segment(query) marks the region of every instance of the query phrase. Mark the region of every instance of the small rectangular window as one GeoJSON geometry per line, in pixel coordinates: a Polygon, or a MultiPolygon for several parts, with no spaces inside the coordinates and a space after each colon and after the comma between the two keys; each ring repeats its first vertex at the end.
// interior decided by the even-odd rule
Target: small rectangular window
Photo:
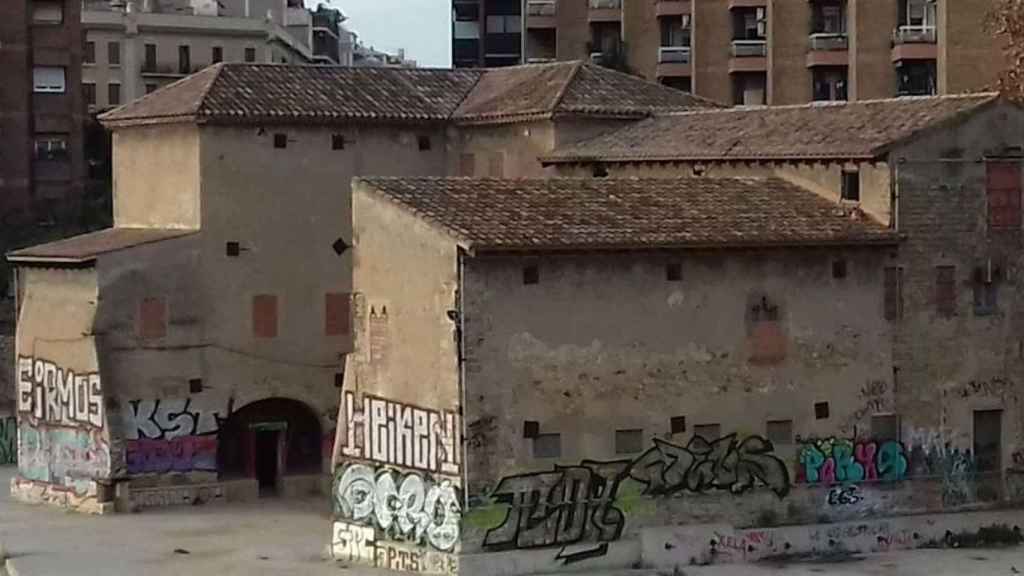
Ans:
{"type": "Polygon", "coordinates": [[[62,1],[45,0],[34,0],[32,3],[32,20],[34,24],[43,25],[57,25],[63,23],[63,5],[62,1]]]}
{"type": "Polygon", "coordinates": [[[670,418],[670,433],[673,434],[684,433],[686,430],[686,416],[675,416],[670,418]]]}
{"type": "Polygon", "coordinates": [[[151,83],[147,83],[146,85],[145,83],[145,94],[149,94],[157,90],[159,85],[151,83]]]}
{"type": "Polygon", "coordinates": [[[108,104],[112,106],[120,105],[121,101],[121,94],[120,90],[121,88],[120,84],[114,83],[110,83],[108,86],[108,104]]]}
{"type": "Polygon", "coordinates": [[[974,439],[973,443],[975,462],[975,467],[978,472],[989,472],[1001,470],[1002,450],[1002,410],[996,409],[994,410],[975,410],[973,414],[973,425],[974,439]]]}
{"type": "Polygon", "coordinates": [[[828,419],[830,415],[830,408],[828,402],[818,402],[814,404],[815,418],[820,420],[823,419],[828,419]]]}
{"type": "Polygon", "coordinates": [[[112,66],[119,66],[121,62],[121,43],[116,41],[112,41],[108,43],[108,64],[112,66]]]}
{"type": "Polygon", "coordinates": [[[766,437],[774,446],[785,445],[793,444],[793,424],[792,420],[772,420],[766,422],[766,437]]]}
{"type": "Polygon", "coordinates": [[[189,74],[191,70],[190,46],[186,45],[180,45],[178,48],[178,72],[181,74],[189,74]]]}
{"type": "Polygon", "coordinates": [[[89,106],[96,106],[96,88],[94,83],[83,83],[82,88],[83,98],[85,102],[89,106]]]}
{"type": "Polygon", "coordinates": [[[256,49],[251,47],[246,47],[244,53],[244,60],[248,63],[252,63],[256,62],[256,49]]]}
{"type": "Polygon", "coordinates": [[[65,67],[49,66],[37,66],[33,68],[33,91],[36,93],[64,93],[66,89],[65,67]]]}
{"type": "Polygon", "coordinates": [[[615,435],[615,454],[634,454],[643,451],[643,433],[642,429],[626,429],[624,430],[616,430],[615,435]]]}
{"type": "Polygon", "coordinates": [[[533,458],[561,458],[561,441],[560,434],[556,433],[547,433],[545,434],[539,434],[533,438],[533,458]]]}
{"type": "Polygon", "coordinates": [[[427,151],[431,149],[431,141],[429,136],[423,135],[419,135],[417,138],[418,146],[419,151],[427,151]]]}
{"type": "Polygon", "coordinates": [[[88,64],[95,64],[95,42],[91,41],[85,41],[83,48],[83,63],[88,64]]]}
{"type": "Polygon", "coordinates": [[[833,278],[838,279],[842,279],[846,277],[847,273],[847,261],[843,259],[833,260],[832,267],[832,274],[833,278]]]}
{"type": "Polygon", "coordinates": [[[986,187],[989,216],[989,230],[1020,230],[1022,222],[1021,207],[1022,183],[1022,165],[1024,159],[986,160],[986,187]]]}
{"type": "Polygon", "coordinates": [[[523,284],[528,285],[539,284],[539,267],[535,264],[531,265],[528,265],[523,268],[523,284]]]}
{"type": "Polygon", "coordinates": [[[211,63],[219,63],[223,61],[223,47],[218,46],[214,46],[212,49],[211,59],[211,63]]]}
{"type": "Polygon", "coordinates": [[[333,134],[331,139],[332,145],[332,150],[343,150],[345,147],[345,140],[344,135],[340,134],[333,134]]]}
{"type": "Polygon", "coordinates": [[[950,317],[955,314],[956,308],[955,266],[938,266],[936,269],[936,281],[935,296],[936,310],[939,315],[945,317],[950,317]]]}
{"type": "Polygon", "coordinates": [[[56,134],[54,135],[36,135],[34,142],[34,159],[41,161],[66,161],[68,158],[68,135],[64,134],[56,134]]]}
{"type": "Polygon", "coordinates": [[[670,282],[680,282],[682,279],[682,268],[680,262],[671,262],[666,265],[666,280],[670,282]]]}
{"type": "Polygon", "coordinates": [[[343,293],[327,293],[325,297],[325,335],[331,336],[348,334],[350,329],[350,301],[349,294],[343,293]]]}
{"type": "Polygon", "coordinates": [[[275,133],[273,137],[274,148],[283,149],[287,147],[288,138],[286,134],[282,133],[275,133]]]}
{"type": "Polygon", "coordinates": [[[842,199],[850,201],[860,201],[860,176],[859,171],[843,171],[842,176],[842,199]]]}
{"type": "Polygon", "coordinates": [[[719,439],[721,434],[721,428],[720,424],[702,424],[693,426],[693,432],[695,437],[699,437],[709,442],[719,439]]]}
{"type": "Polygon", "coordinates": [[[871,420],[871,438],[876,441],[900,441],[899,424],[899,417],[894,414],[885,414],[883,415],[872,415],[871,420]]]}
{"type": "Polygon", "coordinates": [[[258,338],[273,338],[277,336],[278,330],[278,304],[276,295],[263,294],[253,296],[252,301],[252,317],[253,335],[258,338]]]}
{"type": "Polygon", "coordinates": [[[145,339],[155,339],[164,337],[166,335],[167,323],[167,318],[166,301],[162,298],[147,298],[141,301],[139,308],[138,332],[140,338],[145,339]]]}
{"type": "Polygon", "coordinates": [[[157,65],[157,46],[154,44],[145,44],[144,51],[145,49],[143,69],[148,72],[155,72],[157,65]]]}
{"type": "Polygon", "coordinates": [[[887,320],[896,320],[902,318],[903,308],[902,279],[902,267],[886,267],[884,271],[884,315],[887,320]]]}

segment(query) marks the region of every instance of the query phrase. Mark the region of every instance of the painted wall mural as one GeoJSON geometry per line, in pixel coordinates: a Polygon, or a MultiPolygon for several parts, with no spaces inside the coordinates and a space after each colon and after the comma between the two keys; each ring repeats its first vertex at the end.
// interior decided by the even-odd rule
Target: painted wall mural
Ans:
{"type": "Polygon", "coordinates": [[[446,479],[435,481],[417,472],[404,473],[387,469],[376,469],[360,463],[346,466],[338,478],[335,490],[338,516],[352,524],[374,526],[389,540],[410,542],[415,544],[428,545],[439,551],[453,551],[459,538],[460,500],[455,483],[446,479]]]}
{"type": "Polygon", "coordinates": [[[820,483],[826,485],[851,482],[872,481],[892,482],[905,479],[908,468],[908,459],[900,442],[890,441],[879,443],[871,440],[857,441],[840,438],[823,439],[806,441],[799,453],[799,464],[797,472],[797,481],[812,484],[820,483]]]}
{"type": "Polygon", "coordinates": [[[109,447],[100,430],[63,427],[36,427],[25,425],[19,428],[19,473],[26,479],[75,487],[85,490],[91,481],[107,476],[110,468],[109,447]]]}
{"type": "Polygon", "coordinates": [[[0,465],[16,464],[17,460],[17,420],[15,416],[7,415],[9,416],[0,416],[0,465]]]}
{"type": "Polygon", "coordinates": [[[227,408],[212,410],[202,408],[191,398],[179,399],[139,399],[129,401],[123,408],[122,419],[126,441],[126,461],[128,473],[135,474],[204,471],[213,472],[217,471],[217,434],[221,426],[231,413],[230,402],[227,408]]]}
{"type": "Polygon", "coordinates": [[[99,428],[103,426],[103,404],[99,373],[77,373],[73,370],[63,368],[45,359],[30,357],[18,357],[18,412],[31,416],[37,423],[74,426],[88,426],[99,428]]]}
{"type": "Polygon", "coordinates": [[[354,393],[346,392],[344,396],[343,421],[341,425],[345,427],[345,433],[342,437],[341,455],[346,458],[367,460],[399,467],[446,474],[458,474],[461,466],[461,426],[458,413],[450,411],[437,411],[363,394],[361,405],[357,403],[354,393]]]}

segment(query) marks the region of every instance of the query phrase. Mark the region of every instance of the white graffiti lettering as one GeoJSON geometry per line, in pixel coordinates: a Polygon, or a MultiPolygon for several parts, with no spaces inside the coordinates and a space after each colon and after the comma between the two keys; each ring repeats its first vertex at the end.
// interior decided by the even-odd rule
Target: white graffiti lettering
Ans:
{"type": "Polygon", "coordinates": [[[378,527],[395,540],[409,540],[419,543],[428,543],[435,548],[442,551],[452,550],[459,539],[460,506],[456,488],[451,480],[444,480],[437,484],[427,481],[415,473],[404,475],[395,471],[385,470],[376,473],[370,466],[355,464],[344,470],[337,481],[335,493],[339,517],[346,520],[378,527]]]}
{"type": "Polygon", "coordinates": [[[336,560],[355,562],[370,563],[374,562],[374,533],[375,529],[371,526],[364,526],[354,525],[343,522],[334,522],[334,535],[332,541],[332,554],[336,560]]]}
{"type": "Polygon", "coordinates": [[[99,373],[77,373],[70,369],[64,369],[49,361],[32,357],[18,357],[18,411],[40,422],[65,425],[86,425],[101,428],[103,424],[103,404],[99,373]]]}
{"type": "Polygon", "coordinates": [[[345,431],[341,452],[344,456],[369,460],[401,467],[453,475],[459,474],[461,462],[461,429],[458,416],[455,412],[430,410],[367,395],[362,396],[362,407],[357,407],[355,395],[346,391],[344,401],[344,421],[345,431]]]}
{"type": "Polygon", "coordinates": [[[184,399],[167,399],[133,400],[123,406],[122,416],[127,439],[158,439],[169,440],[180,437],[213,434],[219,430],[221,422],[230,415],[230,406],[225,410],[205,410],[194,406],[191,398],[184,399]]]}

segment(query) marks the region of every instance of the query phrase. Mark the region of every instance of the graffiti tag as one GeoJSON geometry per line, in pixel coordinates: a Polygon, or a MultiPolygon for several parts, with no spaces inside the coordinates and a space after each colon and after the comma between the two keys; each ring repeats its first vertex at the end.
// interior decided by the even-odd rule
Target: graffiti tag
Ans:
{"type": "Polygon", "coordinates": [[[99,373],[76,373],[70,369],[64,369],[49,361],[32,357],[18,357],[18,389],[17,408],[19,413],[24,413],[33,417],[36,421],[64,425],[86,425],[100,428],[103,424],[103,405],[99,373]]]}
{"type": "Polygon", "coordinates": [[[908,466],[908,461],[902,445],[895,441],[886,441],[880,445],[874,441],[853,441],[845,439],[830,438],[810,441],[801,448],[799,455],[798,479],[812,484],[819,483],[827,485],[850,482],[869,481],[897,481],[905,478],[908,466]]]}

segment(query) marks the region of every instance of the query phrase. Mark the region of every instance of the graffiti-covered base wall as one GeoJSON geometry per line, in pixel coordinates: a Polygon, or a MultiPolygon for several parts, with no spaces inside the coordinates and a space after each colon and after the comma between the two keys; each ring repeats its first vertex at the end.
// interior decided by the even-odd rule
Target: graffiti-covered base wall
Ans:
{"type": "Polygon", "coordinates": [[[97,283],[94,269],[46,269],[26,268],[19,271],[19,294],[21,298],[17,337],[18,475],[12,481],[12,495],[25,500],[52,503],[87,512],[102,512],[110,509],[110,460],[109,435],[94,330],[97,296],[97,283]]]}

